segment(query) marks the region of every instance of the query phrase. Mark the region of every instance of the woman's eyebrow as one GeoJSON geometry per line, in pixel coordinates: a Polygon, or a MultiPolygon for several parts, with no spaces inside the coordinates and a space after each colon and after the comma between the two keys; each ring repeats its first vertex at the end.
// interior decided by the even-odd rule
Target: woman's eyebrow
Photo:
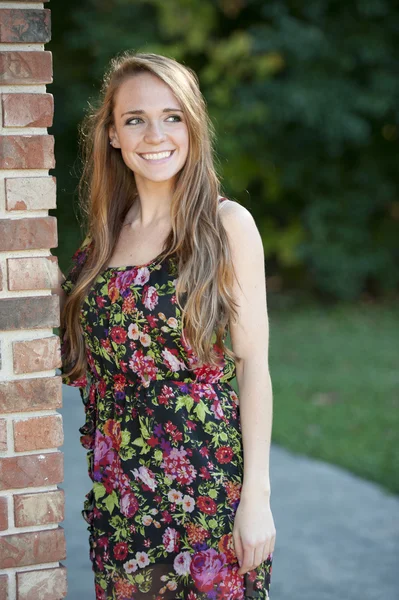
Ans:
{"type": "MultiPolygon", "coordinates": [[[[145,111],[141,109],[137,109],[135,110],[131,110],[126,112],[121,115],[122,117],[129,114],[145,114],[145,111]]],[[[183,112],[183,110],[178,108],[166,108],[161,111],[165,113],[168,112],[183,112]]]]}

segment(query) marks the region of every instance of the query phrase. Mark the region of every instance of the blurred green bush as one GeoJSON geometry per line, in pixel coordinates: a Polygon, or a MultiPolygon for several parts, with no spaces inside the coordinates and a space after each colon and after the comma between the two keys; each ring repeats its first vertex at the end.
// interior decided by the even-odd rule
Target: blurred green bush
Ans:
{"type": "Polygon", "coordinates": [[[397,62],[399,11],[394,0],[359,0],[354,4],[339,0],[310,0],[303,4],[293,0],[135,0],[72,0],[52,6],[53,39],[49,47],[54,57],[54,83],[49,89],[55,96],[55,125],[58,191],[58,214],[61,231],[59,255],[61,267],[66,267],[82,236],[76,225],[77,146],[75,133],[89,99],[95,99],[107,60],[125,49],[156,52],[174,57],[197,71],[218,136],[218,167],[226,195],[245,205],[252,212],[263,238],[270,290],[304,289],[322,298],[357,300],[364,292],[377,296],[392,296],[399,287],[399,256],[398,235],[399,209],[397,168],[399,85],[397,62]]]}

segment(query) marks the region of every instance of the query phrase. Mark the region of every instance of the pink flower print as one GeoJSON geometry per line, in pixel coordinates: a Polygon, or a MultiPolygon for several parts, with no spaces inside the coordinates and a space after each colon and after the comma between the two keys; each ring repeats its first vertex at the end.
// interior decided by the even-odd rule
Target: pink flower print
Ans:
{"type": "Polygon", "coordinates": [[[195,553],[192,557],[190,568],[190,572],[196,586],[200,592],[208,592],[212,590],[216,584],[223,580],[227,573],[227,569],[224,568],[226,562],[226,558],[224,554],[220,554],[212,548],[195,553]]]}
{"type": "MultiPolygon", "coordinates": [[[[144,286],[148,281],[150,277],[150,272],[148,268],[146,267],[142,267],[137,270],[136,278],[135,276],[134,283],[135,285],[144,286]]],[[[133,270],[136,271],[136,269],[133,270]]]]}
{"type": "Polygon", "coordinates": [[[179,359],[179,355],[178,350],[171,350],[167,348],[163,348],[162,353],[163,361],[170,371],[175,372],[185,368],[184,362],[179,359]]]}
{"type": "Polygon", "coordinates": [[[180,450],[173,448],[169,454],[170,455],[165,456],[160,468],[165,470],[165,475],[173,480],[175,480],[182,485],[187,485],[193,482],[197,473],[196,469],[194,467],[186,457],[187,453],[181,445],[180,450]]]}
{"type": "Polygon", "coordinates": [[[191,395],[195,401],[197,401],[202,398],[207,398],[207,400],[217,401],[218,397],[213,385],[207,383],[201,382],[194,382],[191,387],[192,387],[191,395]]]}
{"type": "Polygon", "coordinates": [[[183,501],[183,497],[181,492],[175,489],[171,489],[168,494],[168,498],[169,502],[176,503],[180,503],[183,501]]]}
{"type": "Polygon", "coordinates": [[[131,323],[128,328],[128,337],[131,339],[136,340],[139,338],[140,332],[138,327],[136,323],[131,323]]]}
{"type": "Polygon", "coordinates": [[[145,485],[153,491],[157,488],[157,484],[154,473],[150,469],[145,466],[140,466],[139,469],[135,469],[131,470],[136,479],[140,479],[145,485]]]}
{"type": "Polygon", "coordinates": [[[131,269],[133,270],[128,270],[120,272],[117,276],[115,280],[115,287],[122,293],[128,289],[135,281],[135,269],[131,269]]]}
{"type": "Polygon", "coordinates": [[[191,513],[194,509],[195,507],[195,503],[194,499],[190,496],[189,495],[185,495],[183,499],[183,501],[182,506],[184,511],[187,512],[191,513]]]}
{"type": "Polygon", "coordinates": [[[174,317],[170,317],[169,319],[168,317],[167,324],[173,329],[177,329],[178,325],[178,322],[176,318],[174,317]]]}
{"type": "MultiPolygon", "coordinates": [[[[201,381],[205,381],[209,383],[217,383],[220,379],[222,377],[225,365],[224,359],[223,358],[218,366],[213,366],[209,364],[205,364],[200,366],[193,370],[197,378],[201,381]]],[[[216,349],[216,346],[213,347],[216,349]]]]}
{"type": "Polygon", "coordinates": [[[134,372],[139,375],[145,388],[148,387],[152,380],[156,379],[156,372],[157,374],[156,364],[153,358],[149,355],[145,355],[141,349],[134,352],[132,356],[131,360],[129,360],[129,366],[132,370],[134,372]]]}
{"type": "Polygon", "coordinates": [[[186,551],[187,552],[182,552],[177,555],[174,560],[173,566],[175,570],[178,575],[185,576],[190,573],[191,557],[190,552],[186,551]]]}
{"type": "Polygon", "coordinates": [[[138,501],[135,495],[129,490],[123,490],[121,494],[120,503],[120,508],[121,512],[124,516],[128,518],[132,518],[136,513],[138,511],[139,505],[138,501]]]}
{"type": "Polygon", "coordinates": [[[215,597],[219,600],[223,600],[232,597],[238,600],[245,600],[244,591],[242,584],[242,577],[244,576],[238,574],[238,565],[236,568],[226,569],[225,574],[220,579],[220,584],[218,590],[218,595],[215,597]]]}
{"type": "Polygon", "coordinates": [[[140,336],[140,341],[143,346],[146,347],[150,346],[152,342],[150,335],[149,335],[146,333],[141,333],[140,336]]]}
{"type": "Polygon", "coordinates": [[[149,565],[150,563],[148,556],[148,554],[144,552],[136,552],[135,558],[136,558],[137,563],[140,568],[143,568],[149,565]]]}
{"type": "Polygon", "coordinates": [[[98,464],[108,453],[112,447],[112,442],[109,437],[103,436],[99,429],[96,429],[95,436],[94,459],[94,465],[98,464]]]}
{"type": "Polygon", "coordinates": [[[137,565],[137,561],[134,559],[130,559],[132,560],[127,561],[123,566],[126,573],[132,573],[136,571],[138,567],[137,565]]]}
{"type": "Polygon", "coordinates": [[[177,552],[179,548],[179,541],[180,535],[178,531],[170,527],[167,527],[162,537],[162,542],[163,540],[164,547],[167,552],[177,552]]]}
{"type": "Polygon", "coordinates": [[[221,420],[224,418],[224,414],[222,409],[221,404],[219,400],[215,400],[212,404],[211,406],[211,410],[213,411],[215,418],[219,419],[217,420],[221,420]]]}
{"type": "Polygon", "coordinates": [[[155,287],[153,286],[146,286],[142,295],[142,302],[145,307],[149,310],[154,310],[154,309],[158,303],[159,299],[158,293],[155,287]]]}

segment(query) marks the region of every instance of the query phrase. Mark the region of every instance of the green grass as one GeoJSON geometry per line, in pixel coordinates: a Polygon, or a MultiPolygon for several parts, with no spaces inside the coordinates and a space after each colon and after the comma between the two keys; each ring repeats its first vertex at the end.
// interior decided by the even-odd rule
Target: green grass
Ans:
{"type": "Polygon", "coordinates": [[[363,478],[379,483],[392,492],[399,493],[399,324],[397,308],[365,305],[349,306],[341,305],[327,308],[314,306],[280,309],[275,306],[269,308],[270,330],[270,370],[273,387],[273,424],[272,441],[294,452],[317,458],[340,466],[363,478]]]}

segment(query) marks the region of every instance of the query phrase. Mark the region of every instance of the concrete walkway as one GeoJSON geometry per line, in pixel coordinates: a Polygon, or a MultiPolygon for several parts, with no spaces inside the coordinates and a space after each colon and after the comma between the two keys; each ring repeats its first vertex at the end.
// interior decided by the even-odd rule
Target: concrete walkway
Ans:
{"type": "MultiPolygon", "coordinates": [[[[270,600],[399,600],[399,498],[391,496],[378,486],[362,480],[339,468],[322,462],[291,454],[282,448],[271,445],[271,482],[272,488],[271,505],[277,532],[270,592],[270,600]]],[[[63,407],[60,411],[64,420],[65,444],[63,448],[65,459],[65,478],[61,486],[66,492],[66,517],[63,523],[67,544],[67,559],[63,562],[68,570],[68,600],[95,600],[93,575],[88,554],[88,527],[81,514],[85,494],[91,487],[86,465],[86,450],[80,446],[78,429],[84,422],[83,406],[78,390],[64,385],[63,407]]]]}

